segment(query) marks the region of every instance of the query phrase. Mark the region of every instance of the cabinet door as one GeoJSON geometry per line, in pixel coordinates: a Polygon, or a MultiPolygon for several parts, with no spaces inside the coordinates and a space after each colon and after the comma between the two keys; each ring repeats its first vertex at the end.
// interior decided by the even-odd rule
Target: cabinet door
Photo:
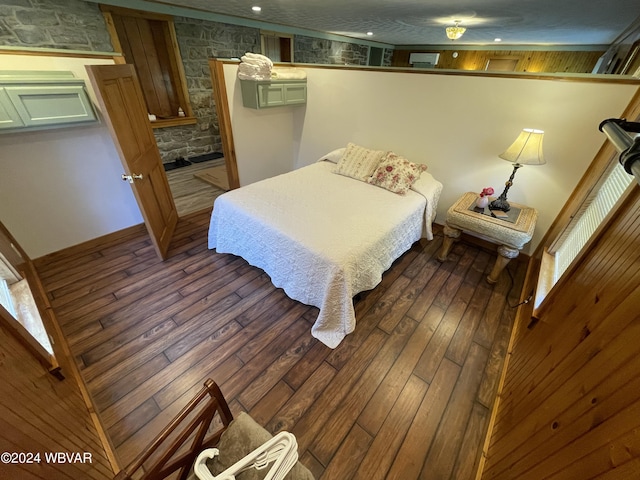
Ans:
{"type": "Polygon", "coordinates": [[[66,124],[90,121],[94,121],[96,117],[89,99],[82,85],[55,86],[51,85],[41,85],[37,86],[9,86],[5,87],[6,92],[26,127],[66,124]]]}
{"type": "Polygon", "coordinates": [[[285,84],[285,104],[290,105],[298,104],[302,104],[306,103],[306,84],[285,84]]]}
{"type": "Polygon", "coordinates": [[[13,105],[4,88],[0,88],[0,129],[6,129],[24,126],[24,124],[14,106],[13,105]]]}
{"type": "Polygon", "coordinates": [[[261,108],[285,105],[285,100],[284,85],[280,84],[258,84],[258,93],[259,107],[261,108]]]}

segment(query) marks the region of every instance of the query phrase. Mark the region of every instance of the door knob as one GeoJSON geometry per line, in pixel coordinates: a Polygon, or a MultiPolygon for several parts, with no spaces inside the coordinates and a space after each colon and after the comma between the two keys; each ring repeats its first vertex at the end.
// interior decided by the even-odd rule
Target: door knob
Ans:
{"type": "Polygon", "coordinates": [[[143,176],[142,174],[134,174],[130,175],[122,174],[122,180],[124,181],[128,181],[129,183],[133,183],[135,179],[136,180],[140,180],[144,177],[143,176]]]}

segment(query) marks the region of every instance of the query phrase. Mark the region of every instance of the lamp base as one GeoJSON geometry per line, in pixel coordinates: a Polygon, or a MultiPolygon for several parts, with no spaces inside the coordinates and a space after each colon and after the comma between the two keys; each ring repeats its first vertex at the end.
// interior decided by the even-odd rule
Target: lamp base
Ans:
{"type": "Polygon", "coordinates": [[[489,204],[489,208],[492,210],[499,210],[504,212],[508,212],[511,208],[507,200],[501,195],[501,196],[494,200],[489,204]]]}
{"type": "Polygon", "coordinates": [[[499,197],[491,202],[489,206],[490,210],[500,210],[504,212],[508,212],[511,208],[507,200],[507,194],[510,187],[512,186],[514,177],[517,171],[522,165],[518,163],[513,164],[514,168],[509,178],[505,184],[505,188],[499,197]]]}

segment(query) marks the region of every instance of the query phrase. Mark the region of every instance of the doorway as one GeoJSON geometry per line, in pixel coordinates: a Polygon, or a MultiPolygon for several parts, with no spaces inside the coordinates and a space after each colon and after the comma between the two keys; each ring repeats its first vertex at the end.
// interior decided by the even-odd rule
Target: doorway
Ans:
{"type": "Polygon", "coordinates": [[[0,222],[0,324],[22,343],[39,362],[52,374],[60,379],[64,379],[56,358],[48,330],[52,326],[45,324],[50,320],[46,316],[48,312],[44,299],[39,296],[41,292],[39,279],[30,259],[4,225],[0,222]]]}
{"type": "Polygon", "coordinates": [[[217,171],[212,174],[207,175],[197,166],[192,165],[202,162],[193,162],[188,158],[189,164],[178,168],[170,169],[165,172],[173,193],[179,217],[193,212],[211,208],[216,198],[226,191],[240,187],[231,123],[226,87],[224,78],[223,61],[215,59],[209,59],[209,66],[213,88],[214,108],[217,115],[219,129],[222,144],[223,156],[217,159],[215,163],[206,166],[209,170],[215,167],[217,171]],[[221,181],[226,178],[226,182],[222,183],[212,180],[212,176],[221,181]]]}
{"type": "Polygon", "coordinates": [[[217,197],[229,190],[224,156],[220,154],[208,154],[186,160],[186,163],[176,168],[169,168],[165,172],[179,217],[198,211],[212,208],[214,202],[217,197]]]}

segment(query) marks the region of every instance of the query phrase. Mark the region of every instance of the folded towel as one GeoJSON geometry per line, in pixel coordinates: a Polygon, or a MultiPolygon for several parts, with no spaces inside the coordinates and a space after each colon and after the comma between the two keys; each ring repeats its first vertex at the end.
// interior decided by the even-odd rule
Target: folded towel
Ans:
{"type": "Polygon", "coordinates": [[[238,70],[237,74],[238,78],[245,80],[271,80],[271,69],[267,67],[260,67],[244,63],[238,65],[238,70]]]}
{"type": "Polygon", "coordinates": [[[266,81],[271,80],[271,76],[263,75],[249,74],[238,71],[237,77],[241,80],[262,81],[266,81]]]}
{"type": "Polygon", "coordinates": [[[242,56],[241,59],[244,64],[246,64],[268,68],[272,68],[272,63],[266,62],[265,61],[256,59],[248,58],[246,56],[242,56]]]}
{"type": "Polygon", "coordinates": [[[243,59],[246,58],[247,60],[251,60],[267,64],[271,67],[273,66],[273,62],[266,56],[260,54],[256,54],[251,52],[246,52],[244,56],[243,55],[243,59]]]}
{"type": "Polygon", "coordinates": [[[270,73],[273,70],[267,66],[254,65],[246,63],[239,63],[239,68],[244,70],[247,71],[253,71],[270,73]]]}
{"type": "Polygon", "coordinates": [[[238,78],[247,79],[252,79],[267,80],[271,79],[271,70],[265,67],[257,67],[252,65],[246,64],[241,63],[238,68],[238,78]]]}

